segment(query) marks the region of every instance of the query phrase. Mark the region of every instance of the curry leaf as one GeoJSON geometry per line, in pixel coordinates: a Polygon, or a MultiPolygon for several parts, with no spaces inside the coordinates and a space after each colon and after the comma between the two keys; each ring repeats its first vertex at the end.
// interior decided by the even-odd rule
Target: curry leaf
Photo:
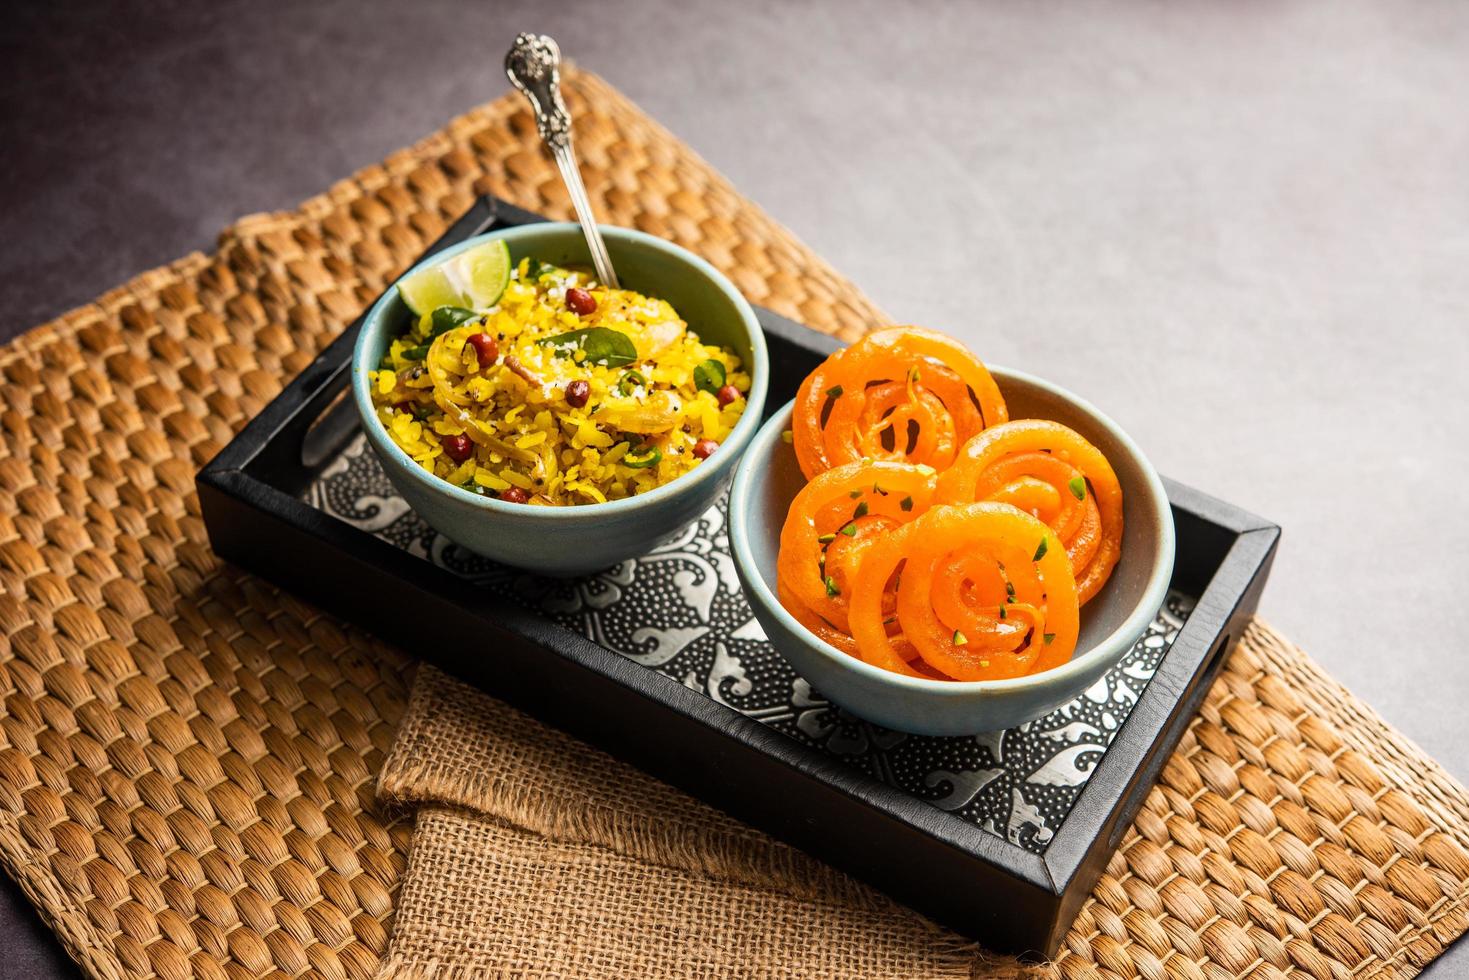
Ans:
{"type": "Polygon", "coordinates": [[[456,328],[477,315],[474,311],[454,306],[442,306],[435,309],[431,315],[431,329],[428,339],[432,340],[444,333],[456,328]]]}
{"type": "Polygon", "coordinates": [[[717,395],[720,388],[724,386],[726,378],[726,369],[722,362],[713,359],[709,359],[696,366],[693,373],[694,382],[696,389],[717,395]]]}
{"type": "Polygon", "coordinates": [[[604,327],[591,327],[566,332],[542,339],[539,344],[553,348],[558,356],[572,356],[576,350],[584,351],[586,363],[615,367],[636,363],[638,359],[636,347],[630,337],[622,332],[604,327]]]}

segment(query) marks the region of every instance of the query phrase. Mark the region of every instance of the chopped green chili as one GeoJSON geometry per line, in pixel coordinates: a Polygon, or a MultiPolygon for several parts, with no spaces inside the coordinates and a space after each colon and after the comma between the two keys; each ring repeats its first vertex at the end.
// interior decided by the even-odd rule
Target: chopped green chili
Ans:
{"type": "Polygon", "coordinates": [[[622,462],[629,467],[641,469],[653,466],[662,459],[662,453],[659,447],[650,445],[629,450],[622,458],[622,462]]]}

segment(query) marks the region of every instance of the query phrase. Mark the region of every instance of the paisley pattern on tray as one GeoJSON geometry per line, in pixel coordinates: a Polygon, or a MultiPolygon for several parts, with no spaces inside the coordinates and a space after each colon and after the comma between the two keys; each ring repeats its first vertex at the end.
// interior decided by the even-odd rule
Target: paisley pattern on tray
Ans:
{"type": "Polygon", "coordinates": [[[527,606],[602,645],[874,777],[1037,853],[1044,851],[1193,608],[1193,599],[1173,592],[1148,631],[1124,660],[1078,699],[1040,719],[1014,729],[968,737],[941,738],[907,735],[867,723],[824,701],[770,646],[743,597],[729,550],[722,505],[709,511],[676,538],[650,553],[593,576],[572,580],[545,579],[497,564],[455,546],[423,523],[395,492],[360,434],[324,471],[305,496],[311,505],[527,606]]]}

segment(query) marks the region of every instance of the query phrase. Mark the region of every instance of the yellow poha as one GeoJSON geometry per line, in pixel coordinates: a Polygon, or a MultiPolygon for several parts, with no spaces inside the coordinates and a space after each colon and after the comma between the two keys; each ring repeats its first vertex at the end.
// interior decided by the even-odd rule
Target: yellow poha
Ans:
{"type": "Polygon", "coordinates": [[[668,302],[631,291],[608,289],[585,272],[522,259],[497,303],[483,312],[442,307],[417,319],[393,343],[371,380],[376,414],[394,442],[427,471],[466,490],[515,502],[545,505],[595,504],[648,492],[692,470],[727,437],[744,411],[751,380],[732,351],[703,343],[668,302]]]}

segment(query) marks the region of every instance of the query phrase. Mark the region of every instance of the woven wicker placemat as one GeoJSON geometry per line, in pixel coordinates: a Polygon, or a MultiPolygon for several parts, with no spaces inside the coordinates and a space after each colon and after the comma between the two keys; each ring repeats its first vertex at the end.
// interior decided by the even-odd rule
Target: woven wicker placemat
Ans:
{"type": "MultiPolygon", "coordinates": [[[[218,249],[152,272],[16,340],[0,359],[0,858],[76,959],[93,977],[371,977],[384,952],[411,827],[374,803],[373,784],[404,708],[413,665],[404,655],[217,560],[209,550],[192,484],[195,471],[481,191],[564,216],[569,206],[524,110],[502,98],[287,214],[249,217],[222,235],[218,249]]],[[[1149,949],[1170,942],[1162,912],[1182,906],[1211,942],[1234,943],[1231,885],[1242,880],[1316,898],[1297,915],[1318,948],[1421,964],[1462,928],[1463,856],[1469,813],[1463,790],[1297,653],[1270,665],[1292,692],[1312,692],[1340,736],[1381,765],[1385,789],[1359,786],[1332,749],[1304,747],[1271,732],[1272,714],[1207,731],[1212,755],[1242,775],[1261,752],[1295,766],[1303,799],[1319,792],[1334,822],[1322,839],[1289,844],[1259,810],[1207,792],[1164,826],[1144,815],[1122,851],[1132,874],[1115,879],[1116,901],[1093,904],[1078,959],[1158,975],[1124,938],[1143,928],[1149,949]],[[1344,881],[1320,855],[1339,839],[1370,856],[1370,873],[1344,881]],[[1247,863],[1287,846],[1275,872],[1247,863]],[[1097,910],[1128,906],[1139,909],[1130,921],[1097,910]]],[[[602,216],[680,241],[727,271],[751,299],[812,325],[850,338],[880,318],[858,291],[736,193],[697,157],[594,76],[572,73],[567,80],[590,190],[602,216]]],[[[1264,805],[1292,814],[1293,794],[1264,805]]]]}

